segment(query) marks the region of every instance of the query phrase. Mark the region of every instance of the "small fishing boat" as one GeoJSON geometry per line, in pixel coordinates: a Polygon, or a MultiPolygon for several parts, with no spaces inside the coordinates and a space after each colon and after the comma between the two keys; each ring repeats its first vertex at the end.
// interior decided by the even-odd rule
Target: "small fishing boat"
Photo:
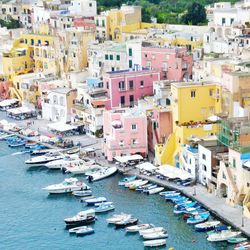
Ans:
{"type": "Polygon", "coordinates": [[[150,224],[140,224],[138,225],[130,226],[126,227],[126,232],[131,233],[138,232],[138,231],[147,229],[152,228],[152,225],[150,224]]]}
{"type": "Polygon", "coordinates": [[[114,215],[110,218],[106,219],[106,222],[109,224],[114,224],[119,221],[131,218],[132,216],[133,215],[122,213],[120,214],[116,214],[114,215]]]}
{"type": "Polygon", "coordinates": [[[217,226],[213,229],[215,230],[208,231],[207,234],[208,235],[212,235],[210,234],[221,232],[222,231],[231,230],[231,226],[221,225],[217,226]]]}
{"type": "Polygon", "coordinates": [[[29,141],[25,143],[25,148],[30,149],[32,149],[38,146],[39,144],[36,142],[29,141]]]}
{"type": "Polygon", "coordinates": [[[80,148],[78,147],[74,148],[73,148],[66,151],[66,154],[76,154],[80,152],[80,148]]]}
{"type": "Polygon", "coordinates": [[[95,208],[95,212],[97,213],[101,213],[110,211],[115,209],[114,205],[113,205],[111,201],[111,203],[105,202],[106,203],[102,203],[98,205],[99,206],[95,208]]]}
{"type": "Polygon", "coordinates": [[[129,176],[124,178],[120,181],[119,181],[118,185],[120,186],[124,186],[126,182],[127,183],[130,182],[136,179],[136,176],[129,176]]]}
{"type": "Polygon", "coordinates": [[[148,240],[163,239],[168,237],[168,234],[167,233],[162,231],[163,232],[157,232],[149,234],[145,234],[143,235],[143,239],[148,240]]]}
{"type": "Polygon", "coordinates": [[[8,143],[8,146],[12,148],[21,147],[23,147],[25,145],[25,141],[23,140],[19,140],[15,141],[8,143]]]}
{"type": "Polygon", "coordinates": [[[97,203],[105,202],[108,200],[104,197],[98,197],[96,198],[90,199],[86,199],[85,202],[86,202],[88,206],[93,206],[97,203]]]}
{"type": "Polygon", "coordinates": [[[123,228],[124,228],[128,226],[135,225],[138,223],[138,219],[137,218],[129,217],[131,218],[121,220],[115,223],[115,225],[116,229],[123,228]]]}
{"type": "Polygon", "coordinates": [[[117,172],[117,168],[115,167],[106,167],[108,168],[103,168],[99,170],[88,176],[87,175],[87,180],[90,182],[92,182],[100,180],[108,177],[116,173],[117,172]]]}
{"type": "Polygon", "coordinates": [[[195,225],[195,230],[200,232],[209,231],[215,229],[215,227],[219,225],[220,223],[220,221],[207,221],[209,222],[202,223],[195,225]]]}
{"type": "Polygon", "coordinates": [[[64,156],[64,155],[58,152],[50,152],[44,155],[39,156],[31,158],[31,159],[25,161],[26,165],[27,164],[39,165],[47,163],[51,161],[62,159],[64,156]]]}
{"type": "Polygon", "coordinates": [[[151,228],[142,230],[139,230],[139,234],[142,235],[155,233],[160,232],[166,232],[166,230],[162,227],[155,227],[151,228]]]}
{"type": "Polygon", "coordinates": [[[187,224],[195,224],[199,223],[204,222],[209,219],[210,213],[208,212],[206,213],[199,214],[187,219],[187,224]]]}
{"type": "Polygon", "coordinates": [[[82,190],[78,191],[74,191],[72,194],[75,196],[80,197],[84,197],[91,196],[92,195],[92,191],[90,190],[82,190]]]}
{"type": "Polygon", "coordinates": [[[165,196],[163,197],[171,195],[177,195],[175,194],[180,195],[180,193],[176,191],[164,191],[159,193],[160,196],[165,196]]]}
{"type": "Polygon", "coordinates": [[[137,182],[130,185],[129,186],[128,188],[131,190],[135,190],[138,186],[142,186],[148,183],[148,180],[141,180],[137,182]]]}
{"type": "Polygon", "coordinates": [[[249,250],[250,248],[250,242],[248,241],[246,242],[244,242],[236,245],[234,249],[235,250],[249,250]]]}
{"type": "Polygon", "coordinates": [[[125,183],[124,186],[125,187],[127,188],[131,185],[137,184],[135,185],[140,186],[140,182],[144,181],[141,179],[136,179],[125,183]]]}
{"type": "Polygon", "coordinates": [[[158,187],[151,189],[147,191],[147,194],[151,195],[154,194],[161,192],[163,189],[164,191],[164,187],[158,187]]]}
{"type": "Polygon", "coordinates": [[[235,231],[227,230],[225,230],[217,233],[213,233],[208,236],[207,240],[212,242],[225,241],[229,240],[231,238],[239,236],[242,233],[238,231],[233,232],[235,231]]]}
{"type": "Polygon", "coordinates": [[[158,186],[150,183],[145,185],[139,186],[136,188],[136,191],[140,191],[147,192],[145,191],[152,187],[156,187],[158,186]]]}
{"type": "Polygon", "coordinates": [[[176,193],[171,193],[164,195],[164,197],[166,200],[170,200],[180,198],[184,196],[181,196],[179,192],[174,192],[176,193]]]}
{"type": "Polygon", "coordinates": [[[74,191],[87,190],[91,188],[85,184],[86,183],[80,181],[76,178],[66,178],[62,183],[50,185],[44,188],[41,188],[46,191],[47,191],[51,194],[70,193],[74,191]]]}
{"type": "Polygon", "coordinates": [[[78,236],[82,236],[87,235],[94,233],[94,229],[90,227],[85,227],[87,228],[83,228],[76,231],[76,235],[78,236]]]}
{"type": "Polygon", "coordinates": [[[80,200],[80,202],[84,202],[84,204],[87,199],[92,199],[96,198],[96,197],[92,195],[92,196],[81,197],[80,200]]]}
{"type": "Polygon", "coordinates": [[[143,243],[145,247],[155,247],[162,246],[166,245],[166,240],[164,239],[160,239],[156,240],[152,240],[144,241],[143,243]]]}
{"type": "Polygon", "coordinates": [[[75,231],[79,231],[78,230],[87,228],[87,226],[80,226],[78,227],[70,228],[69,231],[70,234],[73,234],[77,232],[75,231]]]}
{"type": "Polygon", "coordinates": [[[227,240],[227,242],[231,244],[235,244],[243,242],[247,240],[247,238],[241,237],[234,237],[227,240]]]}
{"type": "Polygon", "coordinates": [[[95,216],[95,211],[94,209],[90,209],[88,210],[79,212],[79,213],[72,217],[71,217],[64,219],[64,223],[65,222],[67,227],[76,227],[82,225],[86,225],[91,223],[95,221],[96,217],[95,216]]]}
{"type": "Polygon", "coordinates": [[[142,191],[145,193],[148,193],[146,192],[150,190],[159,187],[155,184],[149,184],[141,187],[144,187],[142,191]]]}

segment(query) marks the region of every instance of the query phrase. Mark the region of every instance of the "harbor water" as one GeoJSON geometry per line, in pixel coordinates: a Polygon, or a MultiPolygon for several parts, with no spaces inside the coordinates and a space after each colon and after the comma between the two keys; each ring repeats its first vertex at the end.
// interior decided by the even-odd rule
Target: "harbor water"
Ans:
{"type": "MultiPolygon", "coordinates": [[[[0,225],[0,249],[5,250],[29,250],[33,249],[40,250],[46,249],[53,250],[62,249],[105,250],[135,250],[144,249],[143,245],[143,241],[138,234],[126,234],[124,229],[116,230],[111,226],[107,226],[106,219],[115,213],[130,213],[137,217],[144,223],[151,223],[157,226],[165,227],[168,230],[167,247],[158,249],[167,249],[172,247],[176,250],[193,250],[234,249],[226,243],[211,243],[206,240],[206,234],[196,232],[193,227],[189,225],[179,216],[173,215],[173,205],[167,202],[158,195],[147,196],[118,186],[118,181],[123,176],[117,175],[90,185],[95,196],[105,196],[109,201],[113,201],[115,206],[115,211],[98,215],[97,221],[91,225],[95,230],[94,234],[82,237],[78,237],[69,234],[65,227],[64,218],[72,216],[78,212],[87,208],[78,199],[71,195],[49,195],[41,189],[47,185],[61,182],[68,175],[64,175],[59,171],[50,171],[43,167],[35,168],[28,168],[24,162],[30,155],[14,154],[19,150],[9,148],[4,141],[0,141],[0,174],[1,178],[0,187],[1,196],[0,225]]],[[[79,179],[84,180],[84,176],[80,176],[79,179]]]]}

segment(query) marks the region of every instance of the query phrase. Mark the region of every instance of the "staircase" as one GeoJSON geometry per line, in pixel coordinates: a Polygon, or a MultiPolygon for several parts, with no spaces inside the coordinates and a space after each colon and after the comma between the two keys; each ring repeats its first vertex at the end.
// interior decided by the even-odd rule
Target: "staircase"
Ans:
{"type": "Polygon", "coordinates": [[[14,98],[15,97],[20,101],[22,101],[22,98],[19,92],[16,88],[17,87],[13,86],[9,89],[11,90],[11,94],[14,98]]]}

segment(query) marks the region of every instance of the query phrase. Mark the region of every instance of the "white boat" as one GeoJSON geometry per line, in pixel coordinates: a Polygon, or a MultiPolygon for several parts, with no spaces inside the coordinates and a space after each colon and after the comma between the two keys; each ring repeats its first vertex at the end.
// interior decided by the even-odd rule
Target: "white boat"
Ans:
{"type": "Polygon", "coordinates": [[[198,231],[208,231],[212,230],[221,223],[219,222],[221,221],[206,221],[208,222],[200,223],[195,225],[195,230],[198,231]]]}
{"type": "Polygon", "coordinates": [[[154,227],[152,228],[143,230],[139,230],[139,234],[142,235],[156,233],[160,232],[164,232],[166,230],[162,227],[154,227]]]}
{"type": "Polygon", "coordinates": [[[116,214],[114,215],[110,218],[106,219],[106,222],[110,224],[114,224],[122,220],[128,219],[132,217],[132,215],[123,213],[119,214],[116,214]]]}
{"type": "Polygon", "coordinates": [[[98,213],[107,212],[115,209],[114,205],[111,203],[106,202],[104,203],[99,204],[95,209],[95,212],[98,213]]]}
{"type": "Polygon", "coordinates": [[[92,174],[94,170],[95,171],[102,169],[102,166],[95,164],[90,164],[82,163],[78,165],[65,167],[65,172],[68,173],[72,173],[74,175],[83,174],[87,175],[89,171],[89,174],[92,174]]]}
{"type": "Polygon", "coordinates": [[[117,168],[115,167],[107,167],[109,168],[104,168],[100,170],[97,171],[91,175],[87,176],[87,179],[91,182],[100,180],[110,176],[114,174],[117,170],[117,168]]]}
{"type": "Polygon", "coordinates": [[[45,168],[46,167],[50,169],[62,169],[64,167],[79,165],[82,161],[78,156],[79,155],[66,155],[63,159],[52,161],[49,162],[45,164],[45,168]]]}
{"type": "Polygon", "coordinates": [[[52,194],[69,193],[75,191],[83,190],[87,190],[90,188],[85,183],[80,181],[76,178],[66,178],[62,183],[50,185],[42,189],[46,191],[47,191],[52,194]]]}
{"type": "Polygon", "coordinates": [[[151,189],[146,192],[147,194],[152,195],[150,194],[155,194],[160,192],[165,189],[163,188],[165,187],[157,187],[152,189],[151,189]]]}
{"type": "Polygon", "coordinates": [[[74,216],[73,217],[65,218],[64,221],[68,227],[76,227],[81,225],[85,225],[91,223],[95,221],[95,211],[94,209],[90,209],[88,210],[82,211],[78,213],[74,216]]]}
{"type": "Polygon", "coordinates": [[[83,197],[92,196],[92,191],[90,190],[81,190],[79,191],[74,191],[72,194],[75,196],[79,197],[83,197]]]}
{"type": "Polygon", "coordinates": [[[163,231],[161,232],[157,232],[149,234],[143,234],[143,239],[149,240],[162,239],[169,237],[167,236],[169,235],[165,232],[163,231]]]}
{"type": "Polygon", "coordinates": [[[94,233],[94,229],[90,227],[85,227],[87,228],[83,228],[76,231],[76,235],[78,236],[82,236],[94,233]]]}
{"type": "Polygon", "coordinates": [[[39,165],[47,163],[51,161],[62,159],[64,156],[64,155],[58,152],[51,152],[49,153],[48,153],[44,155],[39,156],[31,158],[31,159],[25,161],[26,164],[32,164],[34,165],[41,164],[39,165]]]}
{"type": "Polygon", "coordinates": [[[145,247],[154,247],[166,245],[166,240],[164,239],[160,239],[158,240],[152,240],[144,241],[143,243],[145,247]]]}
{"type": "Polygon", "coordinates": [[[126,227],[126,232],[132,232],[130,233],[141,231],[139,230],[143,230],[148,229],[152,227],[152,225],[148,224],[140,224],[138,225],[137,225],[126,227]]]}
{"type": "Polygon", "coordinates": [[[137,182],[129,185],[128,188],[131,190],[135,190],[138,186],[142,186],[147,184],[148,182],[148,180],[141,180],[137,182]]]}
{"type": "Polygon", "coordinates": [[[210,234],[207,239],[208,241],[215,242],[222,241],[226,241],[231,238],[236,237],[241,234],[241,232],[235,231],[236,232],[229,230],[223,230],[223,231],[210,234]]]}
{"type": "Polygon", "coordinates": [[[161,196],[165,196],[168,195],[166,196],[171,195],[169,196],[174,195],[180,195],[180,193],[176,191],[162,191],[164,192],[160,192],[159,195],[161,196]]]}
{"type": "Polygon", "coordinates": [[[88,204],[86,205],[95,205],[97,203],[105,202],[108,200],[104,197],[96,197],[98,198],[87,199],[84,201],[88,204]]]}
{"type": "Polygon", "coordinates": [[[77,230],[78,232],[78,230],[87,228],[87,226],[80,226],[78,227],[70,228],[69,231],[70,234],[76,233],[77,230]]]}
{"type": "Polygon", "coordinates": [[[127,188],[131,185],[139,183],[143,180],[142,179],[138,179],[136,180],[130,181],[125,183],[124,186],[127,188]]]}

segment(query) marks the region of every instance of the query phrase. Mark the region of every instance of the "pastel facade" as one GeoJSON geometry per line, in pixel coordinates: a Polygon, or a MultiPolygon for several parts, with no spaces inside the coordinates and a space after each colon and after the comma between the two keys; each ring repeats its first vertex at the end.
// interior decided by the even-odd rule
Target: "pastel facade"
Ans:
{"type": "Polygon", "coordinates": [[[69,7],[69,11],[71,15],[78,16],[89,17],[93,17],[97,15],[97,5],[95,0],[72,0],[71,2],[71,6],[69,7]]]}
{"type": "Polygon", "coordinates": [[[107,108],[110,109],[121,107],[129,107],[134,106],[137,102],[139,98],[143,98],[145,96],[153,95],[153,82],[159,80],[160,76],[159,72],[151,70],[135,71],[123,70],[125,71],[110,72],[106,73],[103,77],[104,87],[107,91],[107,96],[109,100],[107,103],[107,108]]]}
{"type": "Polygon", "coordinates": [[[104,139],[103,150],[104,154],[108,161],[112,161],[115,156],[130,155],[136,154],[140,154],[144,157],[146,157],[148,153],[147,138],[147,120],[146,115],[133,109],[125,111],[126,110],[109,111],[105,112],[103,118],[104,139]]]}

